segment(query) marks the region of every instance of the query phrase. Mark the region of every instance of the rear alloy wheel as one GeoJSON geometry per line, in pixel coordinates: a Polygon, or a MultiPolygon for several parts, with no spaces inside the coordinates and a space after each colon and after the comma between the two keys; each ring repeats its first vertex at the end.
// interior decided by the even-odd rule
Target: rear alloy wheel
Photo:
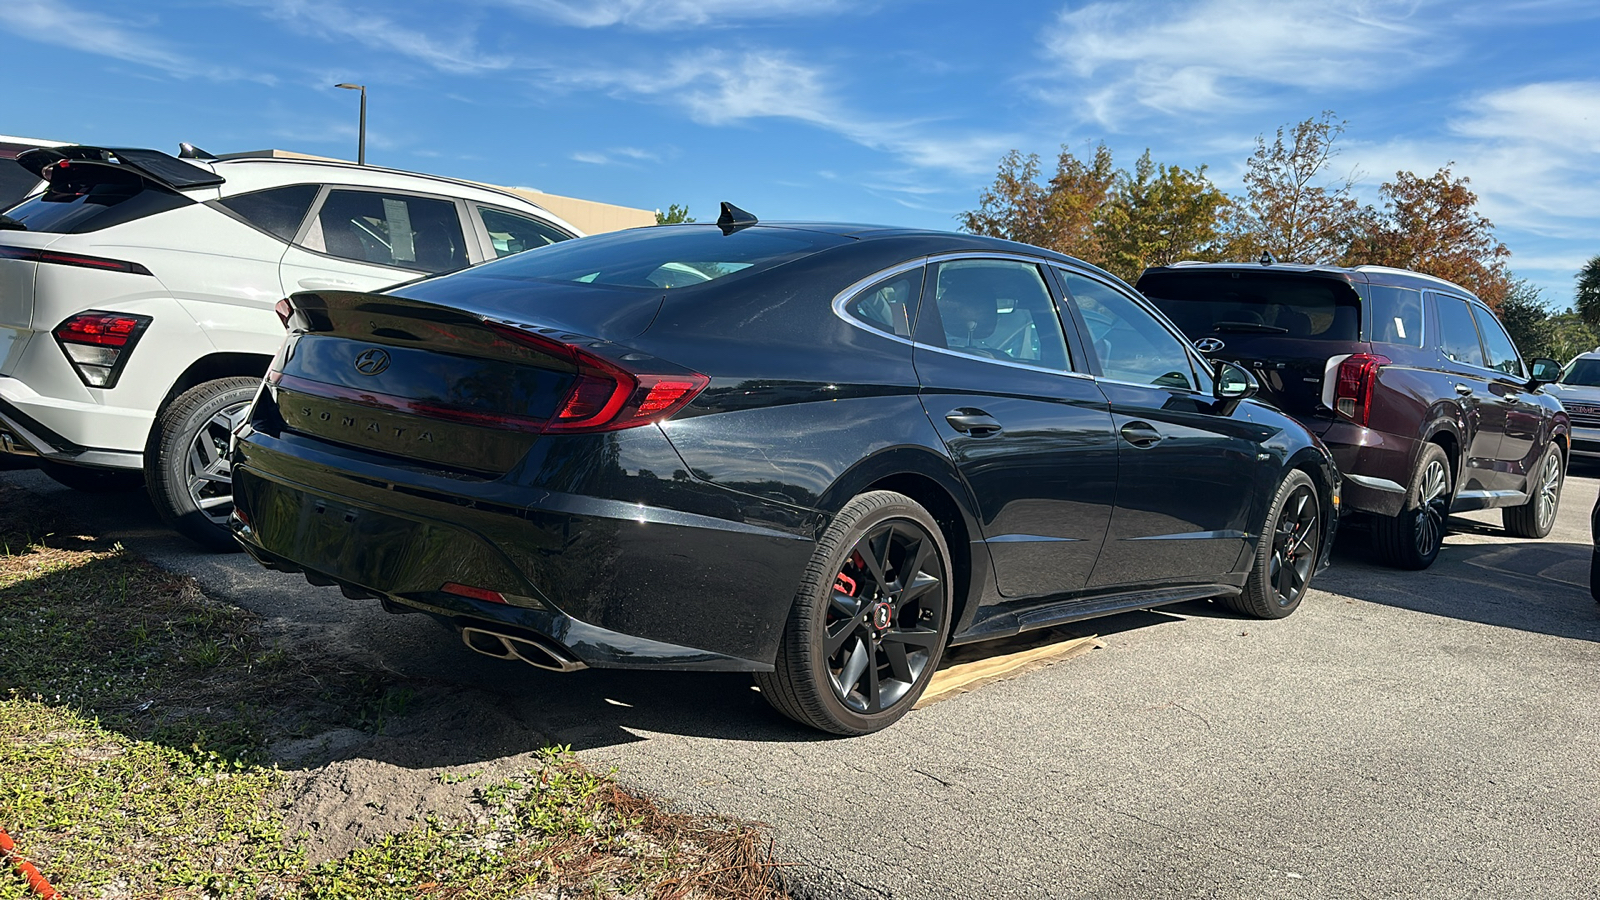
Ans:
{"type": "Polygon", "coordinates": [[[1564,481],[1563,456],[1558,447],[1551,443],[1535,467],[1529,481],[1529,498],[1523,505],[1502,509],[1502,523],[1509,534],[1520,538],[1542,539],[1551,533],[1558,509],[1561,491],[1564,481]]]}
{"type": "Polygon", "coordinates": [[[1236,596],[1221,598],[1224,605],[1241,614],[1264,619],[1285,618],[1296,610],[1307,592],[1321,555],[1323,534],[1320,504],[1315,484],[1305,472],[1291,469],[1276,493],[1271,511],[1264,525],[1254,564],[1242,593],[1236,596]]]}
{"type": "Polygon", "coordinates": [[[801,723],[836,734],[859,735],[886,728],[912,708],[936,670],[951,631],[952,585],[950,554],[936,522],[919,504],[898,493],[878,491],[857,496],[841,511],[818,544],[786,624],[773,672],[754,676],[763,696],[780,712],[801,723]]]}
{"type": "Polygon", "coordinates": [[[1381,562],[1392,567],[1415,570],[1425,569],[1435,561],[1441,549],[1453,496],[1453,478],[1448,458],[1438,444],[1424,444],[1407,493],[1407,506],[1397,516],[1377,519],[1373,525],[1373,546],[1381,562]]]}
{"type": "Polygon", "coordinates": [[[243,422],[250,403],[260,383],[259,378],[233,377],[205,382],[178,396],[159,417],[147,457],[147,485],[157,511],[168,525],[193,540],[215,551],[235,551],[240,549],[227,524],[233,508],[231,469],[227,455],[231,434],[243,422]]]}

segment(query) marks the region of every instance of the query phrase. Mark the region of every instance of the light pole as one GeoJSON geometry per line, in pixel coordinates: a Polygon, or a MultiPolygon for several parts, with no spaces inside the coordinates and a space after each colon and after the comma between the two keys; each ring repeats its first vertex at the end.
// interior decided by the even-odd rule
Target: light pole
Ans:
{"type": "Polygon", "coordinates": [[[336,88],[355,90],[360,90],[360,108],[358,150],[358,165],[365,165],[365,159],[366,96],[366,89],[364,85],[344,83],[335,84],[336,88]]]}

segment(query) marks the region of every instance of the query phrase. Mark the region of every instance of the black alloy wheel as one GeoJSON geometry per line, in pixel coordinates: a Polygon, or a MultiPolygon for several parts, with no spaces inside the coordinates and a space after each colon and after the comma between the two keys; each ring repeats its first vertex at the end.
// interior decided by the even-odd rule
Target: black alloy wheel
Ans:
{"type": "Polygon", "coordinates": [[[836,734],[863,734],[889,726],[912,708],[936,669],[951,631],[952,586],[950,554],[937,524],[922,507],[903,495],[882,491],[860,495],[842,510],[819,544],[788,620],[773,673],[755,676],[763,694],[776,709],[799,722],[836,734]]]}
{"type": "Polygon", "coordinates": [[[1315,484],[1305,472],[1291,469],[1277,491],[1257,548],[1255,564],[1240,595],[1224,599],[1224,603],[1236,612],[1258,618],[1273,619],[1286,617],[1296,610],[1307,593],[1321,555],[1323,538],[1321,505],[1315,484]]]}
{"type": "Polygon", "coordinates": [[[1419,570],[1431,566],[1441,550],[1454,493],[1453,477],[1448,457],[1437,444],[1424,444],[1407,493],[1408,504],[1397,516],[1377,519],[1373,524],[1373,546],[1382,562],[1396,568],[1419,570]]]}
{"type": "Polygon", "coordinates": [[[261,380],[247,377],[231,377],[205,382],[181,394],[159,416],[146,454],[147,484],[155,509],[169,526],[207,548],[219,551],[237,551],[241,549],[229,530],[228,519],[233,507],[230,463],[227,455],[231,434],[243,421],[261,380]]]}

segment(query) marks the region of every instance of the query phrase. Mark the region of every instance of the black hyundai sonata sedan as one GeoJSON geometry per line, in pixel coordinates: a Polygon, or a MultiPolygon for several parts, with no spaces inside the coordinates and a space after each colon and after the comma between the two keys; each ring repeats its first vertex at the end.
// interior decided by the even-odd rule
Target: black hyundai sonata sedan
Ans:
{"type": "Polygon", "coordinates": [[[843,735],[879,730],[906,714],[928,683],[946,647],[1135,608],[1213,597],[1243,615],[1273,619],[1293,612],[1325,558],[1337,517],[1338,477],[1326,449],[1294,419],[1254,399],[1251,375],[1228,363],[1212,368],[1160,314],[1121,281],[1074,259],[1024,245],[962,234],[825,224],[762,224],[729,207],[720,224],[647,228],[586,238],[377,293],[303,292],[279,307],[290,332],[234,445],[235,533],[256,560],[399,612],[424,612],[449,624],[474,651],[563,671],[589,667],[751,671],[768,702],[797,721],[843,735]]]}

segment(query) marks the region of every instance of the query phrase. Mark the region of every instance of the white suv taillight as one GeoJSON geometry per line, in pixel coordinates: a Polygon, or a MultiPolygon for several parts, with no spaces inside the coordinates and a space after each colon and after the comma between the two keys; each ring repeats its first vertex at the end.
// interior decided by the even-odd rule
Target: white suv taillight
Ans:
{"type": "Polygon", "coordinates": [[[57,326],[53,333],[78,375],[87,386],[102,388],[114,387],[132,349],[152,319],[147,316],[98,311],[89,311],[71,317],[57,326]]]}

